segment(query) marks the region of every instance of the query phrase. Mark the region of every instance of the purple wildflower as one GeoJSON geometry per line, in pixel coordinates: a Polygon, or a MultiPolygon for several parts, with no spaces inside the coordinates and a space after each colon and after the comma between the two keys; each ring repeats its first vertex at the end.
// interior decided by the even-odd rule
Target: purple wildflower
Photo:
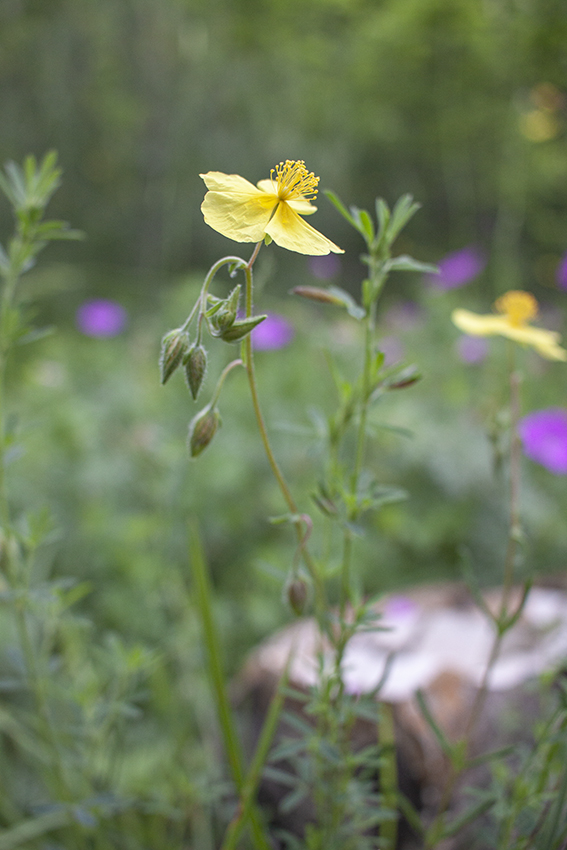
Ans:
{"type": "Polygon", "coordinates": [[[488,342],[485,338],[462,335],[456,342],[458,357],[464,362],[470,364],[480,363],[487,355],[489,348],[488,342]]]}
{"type": "Polygon", "coordinates": [[[93,337],[110,337],[118,335],[125,327],[127,323],[127,313],[123,306],[114,301],[105,299],[95,299],[84,302],[78,309],[76,315],[76,322],[79,329],[83,334],[93,337]]]}
{"type": "Polygon", "coordinates": [[[275,314],[269,314],[267,318],[256,327],[252,332],[251,336],[255,350],[273,350],[282,348],[290,343],[294,335],[294,329],[290,322],[282,316],[275,314]]]}
{"type": "Polygon", "coordinates": [[[558,266],[556,270],[556,280],[558,285],[560,289],[567,291],[567,252],[563,257],[558,266]]]}
{"type": "Polygon", "coordinates": [[[519,421],[518,432],[523,445],[524,452],[528,458],[540,464],[553,473],[558,475],[567,474],[567,410],[560,408],[549,408],[528,414],[519,421]]]}
{"type": "Polygon", "coordinates": [[[439,274],[428,276],[428,280],[437,288],[443,290],[448,290],[461,287],[479,275],[485,267],[486,261],[483,253],[476,246],[469,246],[449,254],[438,262],[439,274]]]}

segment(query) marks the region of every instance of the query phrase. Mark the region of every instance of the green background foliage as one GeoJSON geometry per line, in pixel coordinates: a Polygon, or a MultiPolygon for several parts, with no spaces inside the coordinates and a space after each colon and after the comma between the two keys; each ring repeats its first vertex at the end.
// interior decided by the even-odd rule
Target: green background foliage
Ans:
{"type": "MultiPolygon", "coordinates": [[[[214,743],[188,572],[187,517],[198,516],[215,585],[217,612],[231,674],[254,643],[292,617],[280,600],[295,546],[287,528],[265,522],[283,508],[261,450],[242,374],[231,374],[221,397],[222,429],[198,462],[189,462],[184,441],[195,407],[179,375],[161,388],[157,365],[160,338],[187,316],[209,264],[237,247],[205,226],[199,208],[205,190],[198,173],[215,169],[261,180],[279,159],[300,158],[347,202],[371,209],[377,194],[391,202],[408,191],[424,205],[397,247],[429,262],[473,242],[485,251],[489,264],[478,280],[461,290],[438,293],[419,276],[401,273],[388,285],[381,322],[385,348],[393,340],[408,363],[417,363],[425,379],[414,388],[390,394],[376,409],[372,465],[385,484],[406,488],[410,499],[382,508],[356,544],[361,583],[370,594],[434,579],[459,577],[465,561],[485,584],[499,582],[506,527],[505,481],[495,478],[490,434],[506,402],[507,347],[504,340],[491,340],[487,359],[474,366],[459,361],[450,313],[457,305],[487,311],[494,297],[509,288],[528,288],[541,300],[549,325],[564,331],[565,293],[558,290],[554,270],[567,248],[565,147],[567,72],[567,18],[562,0],[187,0],[4,0],[0,5],[0,162],[57,148],[65,179],[49,210],[87,234],[85,242],[52,246],[21,284],[38,326],[54,325],[58,332],[18,351],[9,374],[13,425],[19,441],[9,473],[15,509],[41,519],[48,504],[53,531],[37,555],[36,582],[72,575],[84,589],[55,654],[64,659],[69,698],[93,719],[104,697],[127,720],[117,734],[120,766],[110,765],[113,737],[93,769],[95,780],[121,794],[161,800],[165,821],[179,797],[189,806],[195,836],[205,848],[214,743]],[[129,325],[114,339],[87,339],[75,326],[75,312],[85,298],[113,297],[128,309],[129,325]],[[552,109],[540,102],[544,82],[558,94],[552,109]],[[414,320],[400,321],[399,307],[412,299],[414,320]]],[[[261,252],[256,273],[258,309],[283,313],[295,326],[295,339],[287,349],[257,353],[258,380],[275,449],[303,509],[315,511],[311,495],[320,472],[320,423],[337,402],[324,350],[333,349],[346,376],[351,372],[357,323],[336,309],[289,298],[292,286],[317,283],[306,259],[271,246],[261,252]]],[[[525,461],[523,498],[529,571],[552,573],[564,569],[567,499],[563,480],[525,461]]],[[[361,243],[322,195],[314,224],[347,251],[334,282],[359,297],[361,243]]],[[[564,368],[525,352],[524,409],[564,404],[564,368]]],[[[216,346],[203,393],[210,393],[227,355],[216,346]]],[[[4,826],[30,811],[26,795],[17,788],[15,813],[0,811],[4,826]]],[[[11,231],[11,212],[6,202],[0,203],[0,241],[11,231]]],[[[84,734],[94,751],[106,732],[85,721],[84,734]]],[[[7,682],[14,662],[6,650],[0,663],[7,682]]],[[[5,647],[10,648],[10,630],[2,620],[5,647]]],[[[34,785],[33,803],[45,802],[34,785]]]]}

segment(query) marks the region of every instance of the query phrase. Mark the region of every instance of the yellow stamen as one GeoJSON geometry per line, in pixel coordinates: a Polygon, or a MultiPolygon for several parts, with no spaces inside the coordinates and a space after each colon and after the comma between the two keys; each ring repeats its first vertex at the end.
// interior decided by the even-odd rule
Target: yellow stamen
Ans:
{"type": "Polygon", "coordinates": [[[319,177],[307,171],[304,161],[287,161],[281,162],[270,172],[270,176],[275,185],[275,191],[279,200],[284,201],[296,199],[312,200],[316,197],[318,190],[319,177]]]}
{"type": "Polygon", "coordinates": [[[537,315],[538,311],[538,303],[534,296],[525,291],[513,290],[507,292],[495,302],[495,307],[497,311],[505,315],[513,327],[522,327],[537,315]]]}

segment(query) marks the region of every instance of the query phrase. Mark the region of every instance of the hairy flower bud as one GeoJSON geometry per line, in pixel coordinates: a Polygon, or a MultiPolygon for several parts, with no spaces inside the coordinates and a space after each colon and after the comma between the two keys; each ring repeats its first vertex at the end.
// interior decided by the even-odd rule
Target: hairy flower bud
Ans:
{"type": "Polygon", "coordinates": [[[237,315],[241,289],[240,283],[232,291],[216,312],[212,315],[212,323],[217,332],[215,335],[221,335],[227,329],[231,327],[235,320],[237,315]]]}
{"type": "Polygon", "coordinates": [[[194,417],[189,426],[188,441],[188,446],[191,457],[197,457],[209,444],[212,440],[221,422],[218,408],[208,405],[194,417]]]}
{"type": "Polygon", "coordinates": [[[205,349],[200,345],[193,344],[185,356],[184,360],[185,376],[193,399],[196,400],[205,375],[207,363],[207,355],[205,349]]]}
{"type": "Polygon", "coordinates": [[[162,346],[160,360],[161,382],[163,386],[166,382],[181,363],[189,347],[189,338],[187,333],[178,328],[167,333],[162,340],[162,346]]]}
{"type": "Polygon", "coordinates": [[[305,611],[309,598],[309,588],[307,583],[303,578],[296,576],[288,581],[285,587],[285,593],[287,601],[294,614],[301,616],[305,611]]]}
{"type": "Polygon", "coordinates": [[[267,318],[267,314],[263,315],[235,321],[231,326],[219,334],[220,338],[226,342],[237,342],[241,340],[246,336],[259,324],[267,318]]]}

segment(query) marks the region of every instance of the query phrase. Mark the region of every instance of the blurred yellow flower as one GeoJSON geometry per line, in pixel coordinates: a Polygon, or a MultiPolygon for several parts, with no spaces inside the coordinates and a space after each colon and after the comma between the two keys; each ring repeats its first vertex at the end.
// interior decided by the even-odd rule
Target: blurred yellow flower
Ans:
{"type": "Polygon", "coordinates": [[[341,249],[303,220],[300,216],[314,213],[317,208],[310,202],[316,197],[319,178],[308,172],[303,161],[288,161],[279,163],[271,172],[270,178],[258,182],[257,187],[238,175],[210,172],[200,175],[209,189],[201,207],[206,223],[220,233],[237,242],[260,242],[267,236],[280,246],[289,250],[309,255],[325,255],[331,252],[344,253],[341,249]]]}
{"type": "Polygon", "coordinates": [[[567,351],[559,345],[560,334],[550,330],[534,327],[528,323],[538,314],[538,305],[536,299],[528,292],[512,290],[506,293],[495,302],[495,307],[499,314],[480,315],[463,309],[456,309],[452,314],[453,323],[464,333],[474,336],[500,335],[534,348],[539,354],[547,359],[567,361],[567,351]]]}

